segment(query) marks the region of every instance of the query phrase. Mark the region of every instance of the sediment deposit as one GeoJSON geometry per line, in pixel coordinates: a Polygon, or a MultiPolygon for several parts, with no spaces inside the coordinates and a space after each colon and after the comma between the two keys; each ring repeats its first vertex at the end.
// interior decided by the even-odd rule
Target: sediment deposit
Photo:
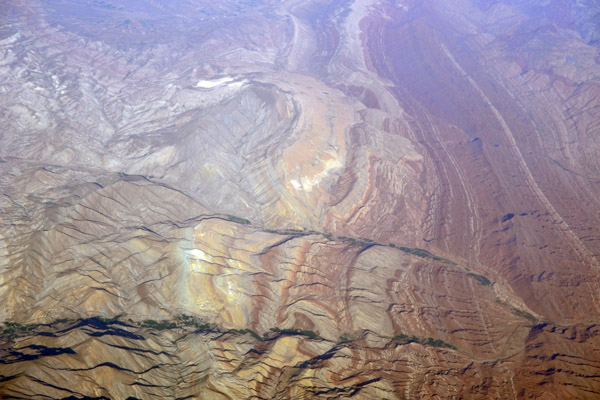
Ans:
{"type": "Polygon", "coordinates": [[[593,1],[298,1],[93,1],[84,4],[54,0],[5,2],[0,5],[0,323],[0,398],[45,399],[279,399],[594,398],[600,396],[600,144],[599,6],[593,1]]]}

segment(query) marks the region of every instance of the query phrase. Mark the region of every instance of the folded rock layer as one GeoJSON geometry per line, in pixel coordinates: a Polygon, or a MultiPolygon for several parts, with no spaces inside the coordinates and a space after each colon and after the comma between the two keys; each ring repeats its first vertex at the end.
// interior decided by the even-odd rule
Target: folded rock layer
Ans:
{"type": "Polygon", "coordinates": [[[0,326],[0,397],[24,399],[276,399],[595,398],[600,396],[600,232],[600,112],[600,8],[594,1],[371,0],[335,1],[95,1],[84,3],[55,0],[6,2],[0,5],[0,326]]]}

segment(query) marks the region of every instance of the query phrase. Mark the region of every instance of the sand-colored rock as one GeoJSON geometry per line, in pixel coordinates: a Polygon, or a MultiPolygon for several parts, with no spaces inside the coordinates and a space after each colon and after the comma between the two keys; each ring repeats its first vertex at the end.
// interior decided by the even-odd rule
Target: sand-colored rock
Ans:
{"type": "Polygon", "coordinates": [[[600,319],[600,225],[599,86],[597,7],[593,2],[386,1],[180,2],[113,1],[84,3],[56,1],[6,2],[0,5],[0,323],[0,398],[134,399],[161,398],[218,399],[435,399],[595,398],[600,394],[597,323],[600,319]]]}

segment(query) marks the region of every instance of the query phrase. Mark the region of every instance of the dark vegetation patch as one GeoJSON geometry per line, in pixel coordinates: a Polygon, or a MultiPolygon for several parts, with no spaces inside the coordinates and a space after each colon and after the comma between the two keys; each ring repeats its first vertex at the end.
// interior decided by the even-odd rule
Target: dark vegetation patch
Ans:
{"type": "Polygon", "coordinates": [[[263,339],[262,337],[257,334],[257,333],[250,329],[230,329],[225,331],[225,333],[229,333],[235,335],[244,335],[248,334],[258,341],[262,341],[263,339]]]}
{"type": "Polygon", "coordinates": [[[24,325],[14,322],[5,322],[2,331],[2,336],[8,336],[10,337],[23,334],[29,333],[34,331],[39,325],[35,324],[24,325]]]}
{"type": "Polygon", "coordinates": [[[455,346],[444,341],[440,339],[436,339],[429,337],[427,338],[414,336],[414,335],[410,336],[405,334],[399,334],[392,337],[392,340],[401,342],[403,344],[413,343],[417,343],[423,345],[443,348],[447,348],[451,349],[456,350],[455,346]]]}
{"type": "Polygon", "coordinates": [[[524,318],[528,320],[532,323],[534,324],[537,323],[537,318],[531,314],[527,312],[516,308],[512,308],[512,312],[516,315],[520,317],[524,318]]]}
{"type": "Polygon", "coordinates": [[[486,276],[478,274],[472,272],[468,272],[467,275],[468,276],[476,280],[479,285],[486,286],[490,286],[492,282],[486,276]]]}
{"type": "Polygon", "coordinates": [[[338,344],[344,344],[353,342],[357,340],[357,338],[347,333],[342,333],[339,338],[338,340],[338,344]]]}
{"type": "Polygon", "coordinates": [[[239,223],[237,224],[250,225],[251,223],[252,222],[248,220],[243,218],[232,215],[225,215],[225,219],[226,219],[232,222],[239,223]]]}
{"type": "Polygon", "coordinates": [[[301,237],[310,235],[319,234],[318,232],[310,230],[292,229],[274,230],[276,229],[265,229],[265,232],[281,235],[286,236],[301,237]]]}
{"type": "Polygon", "coordinates": [[[149,328],[161,331],[163,330],[167,330],[174,329],[178,327],[176,322],[169,321],[165,320],[157,321],[150,319],[141,322],[141,327],[149,328]]]}
{"type": "MultiPolygon", "coordinates": [[[[39,335],[56,337],[61,334],[80,328],[88,335],[98,337],[108,335],[119,336],[131,339],[145,340],[144,336],[135,333],[125,328],[144,329],[159,331],[178,329],[186,332],[177,341],[193,332],[198,333],[212,333],[236,335],[248,335],[257,341],[268,341],[276,339],[281,336],[303,336],[311,340],[324,340],[315,332],[311,330],[273,327],[261,335],[251,329],[224,329],[218,325],[209,323],[192,315],[180,314],[169,320],[156,320],[150,319],[139,321],[129,319],[125,322],[121,321],[122,315],[109,318],[101,317],[94,317],[78,319],[59,319],[47,324],[22,325],[14,322],[6,322],[0,336],[11,340],[18,336],[24,336],[39,335]],[[38,327],[55,329],[52,331],[45,331],[35,332],[38,327]],[[70,324],[65,328],[64,324],[70,324]]],[[[14,362],[64,354],[76,354],[72,349],[32,345],[19,349],[13,349],[9,356],[14,362]],[[23,352],[24,349],[33,350],[32,352],[23,352]]],[[[431,346],[455,349],[455,347],[438,339],[409,336],[400,334],[393,337],[393,340],[409,343],[413,342],[431,346]]],[[[337,345],[351,343],[360,339],[364,335],[343,333],[339,338],[337,345]]],[[[531,315],[524,313],[528,315],[535,320],[531,315]]],[[[516,313],[520,311],[515,309],[516,313]]]]}
{"type": "Polygon", "coordinates": [[[454,265],[458,265],[457,263],[449,259],[442,257],[436,255],[424,249],[418,248],[412,248],[403,246],[399,246],[394,244],[389,244],[390,247],[398,249],[406,253],[414,255],[418,257],[432,259],[432,260],[442,262],[448,264],[454,265]]]}
{"type": "Polygon", "coordinates": [[[349,237],[345,236],[337,236],[336,238],[337,240],[348,244],[352,246],[363,247],[368,247],[378,243],[370,239],[360,237],[358,238],[349,237]]]}
{"type": "Polygon", "coordinates": [[[305,336],[311,339],[315,339],[320,337],[316,334],[316,333],[310,330],[287,329],[274,328],[271,328],[270,331],[276,333],[283,335],[298,335],[305,336]]]}
{"type": "MultiPolygon", "coordinates": [[[[362,247],[364,251],[365,249],[374,245],[395,248],[406,253],[414,255],[418,257],[425,258],[452,265],[458,265],[455,261],[434,254],[425,249],[408,247],[398,245],[390,243],[386,244],[378,242],[368,238],[358,237],[353,237],[341,235],[335,235],[329,232],[318,232],[313,230],[303,229],[279,229],[263,228],[264,232],[286,236],[301,237],[312,235],[320,235],[329,241],[335,241],[345,243],[351,246],[362,247]]],[[[247,225],[252,224],[249,220],[232,215],[225,215],[225,219],[234,222],[247,225]]],[[[513,216],[515,214],[506,214],[513,216]]]]}

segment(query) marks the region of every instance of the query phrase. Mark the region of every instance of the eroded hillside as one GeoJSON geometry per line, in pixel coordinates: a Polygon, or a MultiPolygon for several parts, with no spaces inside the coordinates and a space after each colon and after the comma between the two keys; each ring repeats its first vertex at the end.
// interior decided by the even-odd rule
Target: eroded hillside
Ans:
{"type": "Polygon", "coordinates": [[[600,146],[599,6],[591,1],[284,1],[95,1],[84,3],[55,0],[47,2],[13,1],[0,4],[0,354],[0,395],[4,398],[85,398],[276,399],[593,398],[600,395],[600,273],[600,146]]]}

